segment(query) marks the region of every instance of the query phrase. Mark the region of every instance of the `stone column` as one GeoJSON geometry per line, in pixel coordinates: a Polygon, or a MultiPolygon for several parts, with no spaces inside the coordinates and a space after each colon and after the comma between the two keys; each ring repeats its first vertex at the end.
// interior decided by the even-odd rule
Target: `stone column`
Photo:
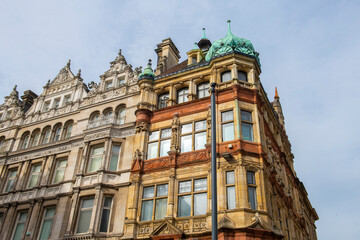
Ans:
{"type": "Polygon", "coordinates": [[[238,83],[238,74],[237,65],[234,63],[231,68],[231,76],[234,81],[235,81],[234,79],[236,79],[236,83],[237,81],[238,83]]]}
{"type": "MultiPolygon", "coordinates": [[[[18,175],[12,188],[14,188],[14,190],[18,190],[23,188],[25,186],[26,182],[25,184],[26,172],[29,167],[29,161],[25,161],[27,162],[22,162],[19,170],[18,171],[18,175]]],[[[30,169],[29,169],[30,171],[32,170],[30,169]]]]}
{"type": "Polygon", "coordinates": [[[166,214],[165,219],[169,219],[169,220],[173,219],[175,215],[176,215],[174,211],[176,210],[174,209],[175,203],[175,176],[176,172],[175,169],[171,169],[171,172],[169,178],[168,198],[168,206],[166,214]]]}

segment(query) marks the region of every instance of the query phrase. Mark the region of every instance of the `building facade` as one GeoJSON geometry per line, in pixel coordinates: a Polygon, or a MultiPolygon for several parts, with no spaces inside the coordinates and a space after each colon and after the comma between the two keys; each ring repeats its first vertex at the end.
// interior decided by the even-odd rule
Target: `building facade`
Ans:
{"type": "Polygon", "coordinates": [[[286,135],[284,118],[277,90],[273,102],[269,101],[260,80],[261,68],[259,56],[250,41],[236,36],[231,32],[230,23],[225,37],[212,43],[204,35],[192,50],[188,51],[186,60],[179,63],[180,53],[170,38],[163,40],[154,51],[158,54],[156,68],[152,69],[151,59],[143,72],[140,67],[133,70],[120,51],[108,70],[100,78],[99,83],[84,84],[80,70],[75,76],[70,70],[70,60],[54,79],[45,85],[43,93],[38,96],[30,90],[25,92],[20,101],[16,86],[0,107],[0,239],[211,239],[211,187],[210,150],[211,146],[210,83],[216,82],[217,164],[219,239],[317,239],[315,222],[318,218],[316,211],[311,205],[304,186],[297,177],[294,169],[290,143],[286,135]]]}

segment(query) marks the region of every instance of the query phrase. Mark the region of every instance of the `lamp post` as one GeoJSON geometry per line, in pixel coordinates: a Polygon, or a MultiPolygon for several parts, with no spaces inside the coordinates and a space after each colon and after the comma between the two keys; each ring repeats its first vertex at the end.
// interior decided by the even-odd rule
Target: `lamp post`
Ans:
{"type": "Polygon", "coordinates": [[[217,216],[217,183],[216,162],[216,116],[215,95],[215,89],[216,83],[212,82],[214,83],[211,83],[211,185],[212,199],[211,197],[212,203],[212,240],[217,240],[218,238],[217,223],[218,225],[217,216]]]}

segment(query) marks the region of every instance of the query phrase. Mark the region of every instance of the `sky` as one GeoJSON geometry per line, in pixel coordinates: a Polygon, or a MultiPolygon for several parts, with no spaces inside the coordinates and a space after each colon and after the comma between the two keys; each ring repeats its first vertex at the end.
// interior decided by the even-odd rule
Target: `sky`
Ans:
{"type": "Polygon", "coordinates": [[[318,239],[358,239],[360,234],[359,204],[360,200],[360,126],[359,94],[360,84],[359,62],[360,48],[360,1],[307,1],[284,1],[280,0],[264,1],[163,1],[31,1],[16,1],[0,0],[0,104],[17,83],[20,96],[28,88],[40,95],[48,79],[53,79],[70,58],[74,75],[81,67],[83,80],[87,83],[99,80],[99,76],[109,69],[109,62],[114,60],[120,48],[128,62],[134,66],[146,66],[149,57],[156,63],[155,47],[164,39],[170,37],[179,49],[183,61],[187,53],[202,36],[202,28],[206,27],[206,36],[212,41],[225,37],[227,30],[227,19],[231,20],[232,32],[237,36],[249,39],[259,53],[262,66],[261,80],[269,99],[273,99],[275,85],[278,89],[285,118],[286,130],[292,145],[296,173],[307,189],[308,196],[320,219],[316,222],[318,239]]]}

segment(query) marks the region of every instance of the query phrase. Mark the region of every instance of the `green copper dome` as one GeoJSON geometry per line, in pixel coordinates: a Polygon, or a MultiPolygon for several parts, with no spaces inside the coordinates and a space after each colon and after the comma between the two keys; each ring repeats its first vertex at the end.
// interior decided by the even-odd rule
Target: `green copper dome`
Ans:
{"type": "Polygon", "coordinates": [[[152,62],[151,64],[151,60],[150,58],[147,66],[141,74],[139,75],[138,80],[145,78],[149,78],[154,80],[155,78],[155,73],[154,75],[152,68],[151,69],[152,62]]]}
{"type": "Polygon", "coordinates": [[[230,19],[228,22],[228,32],[225,38],[220,39],[215,41],[210,48],[207,54],[206,55],[205,60],[208,61],[217,56],[228,53],[233,52],[238,52],[254,57],[259,65],[260,67],[260,64],[259,53],[254,50],[253,44],[249,40],[235,36],[231,31],[230,26],[230,19]]]}

